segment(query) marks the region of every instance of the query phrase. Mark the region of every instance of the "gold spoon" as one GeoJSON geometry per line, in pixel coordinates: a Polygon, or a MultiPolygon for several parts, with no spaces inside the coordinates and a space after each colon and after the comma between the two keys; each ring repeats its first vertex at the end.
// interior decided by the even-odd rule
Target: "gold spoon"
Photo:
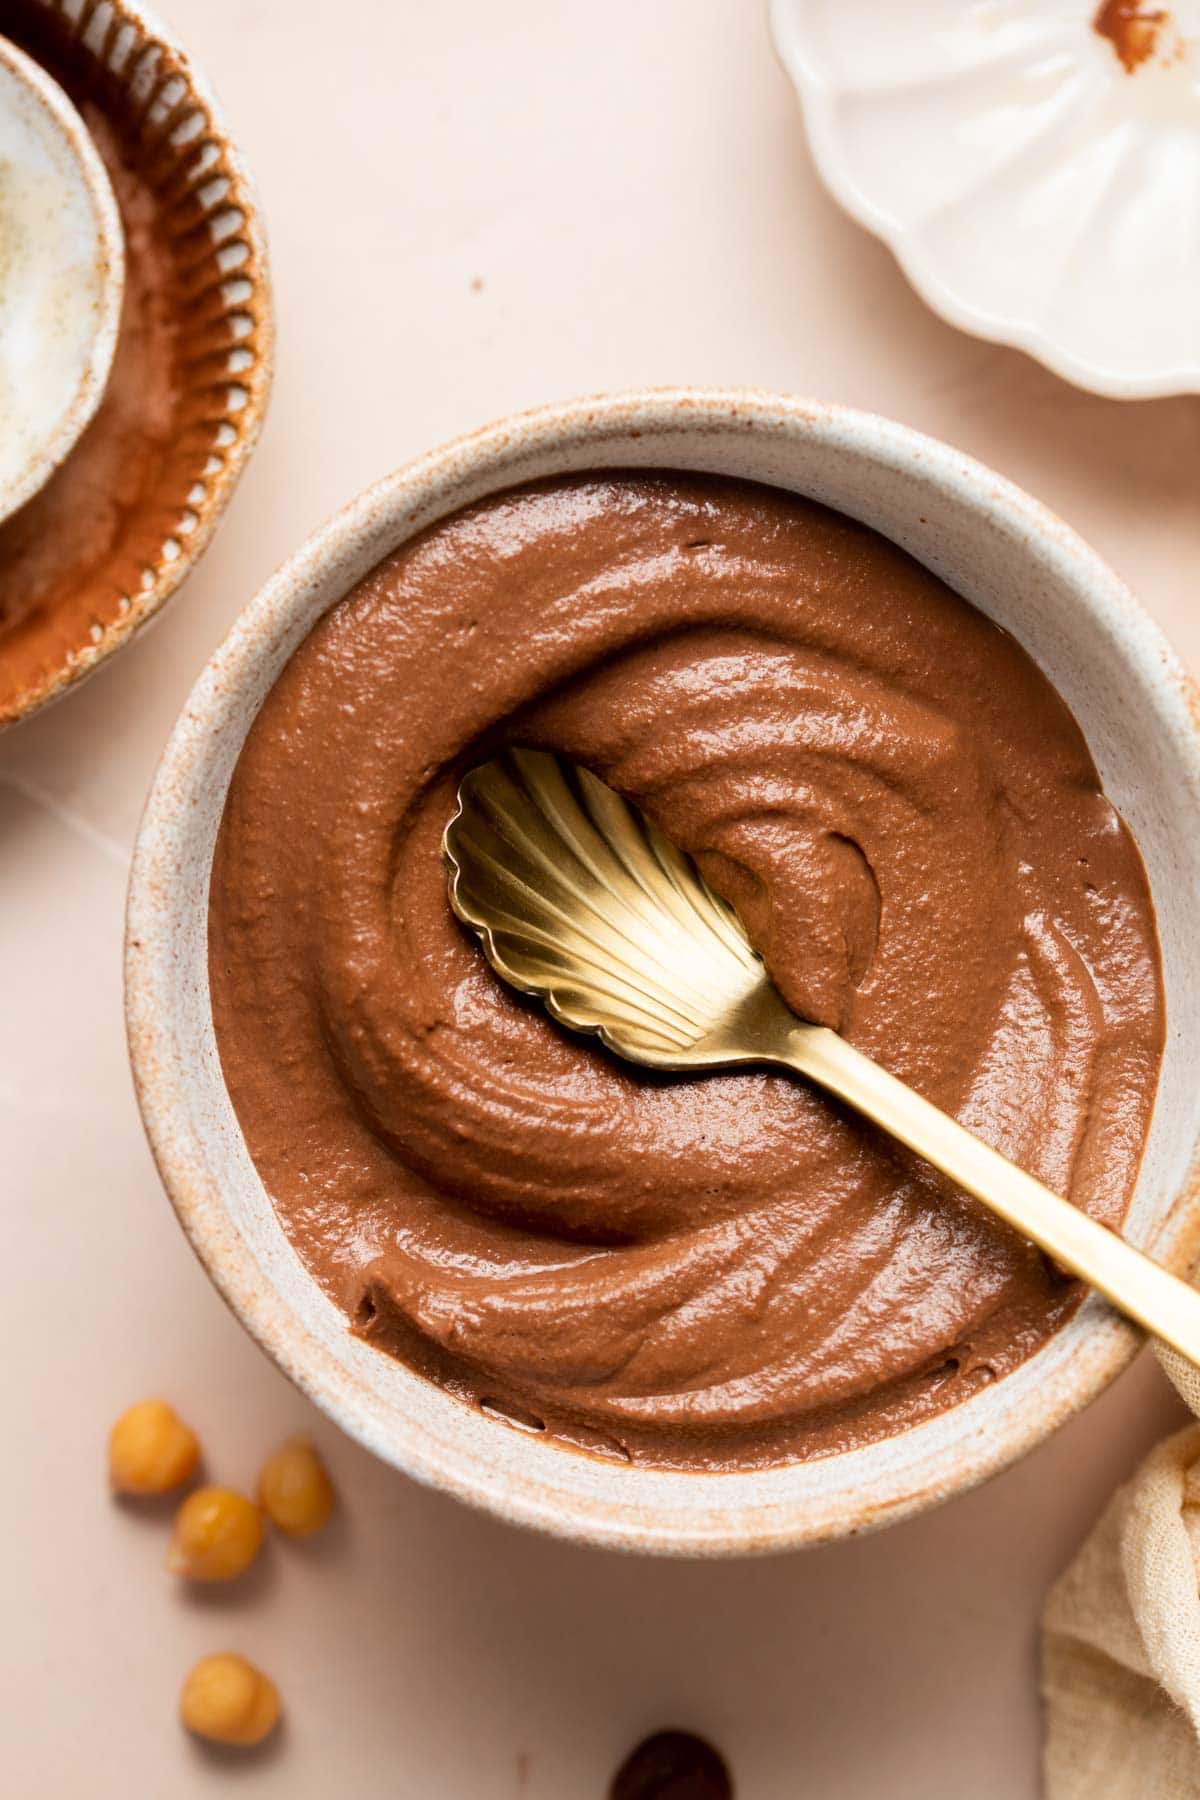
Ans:
{"type": "Polygon", "coordinates": [[[759,1064],[785,1065],[827,1089],[898,1139],[1191,1362],[1200,1366],[1200,1293],[1015,1165],[829,1029],[800,1021],[783,1002],[732,909],[708,887],[695,864],[639,812],[590,772],[545,752],[511,749],[467,774],[443,840],[451,903],[459,919],[478,933],[492,967],[517,989],[542,999],[553,1016],[571,1029],[597,1033],[609,1050],[657,1070],[684,1071],[759,1064]]]}

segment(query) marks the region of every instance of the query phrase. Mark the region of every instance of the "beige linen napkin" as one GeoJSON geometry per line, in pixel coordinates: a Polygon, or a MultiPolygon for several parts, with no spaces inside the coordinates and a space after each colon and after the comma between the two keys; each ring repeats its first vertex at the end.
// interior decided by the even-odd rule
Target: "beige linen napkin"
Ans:
{"type": "MultiPolygon", "coordinates": [[[[1049,1800],[1200,1800],[1200,1425],[1189,1425],[1159,1445],[1112,1501],[1069,1568],[1052,1589],[1043,1615],[1042,1676],[1046,1715],[1043,1789],[1049,1800]]],[[[1158,1348],[1160,1360],[1188,1404],[1200,1415],[1200,1374],[1167,1349],[1158,1348]]]]}

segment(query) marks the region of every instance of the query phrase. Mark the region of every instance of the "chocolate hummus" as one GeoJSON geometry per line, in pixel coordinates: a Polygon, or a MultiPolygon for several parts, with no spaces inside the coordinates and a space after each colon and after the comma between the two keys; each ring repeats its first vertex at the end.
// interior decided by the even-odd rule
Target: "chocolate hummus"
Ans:
{"type": "Polygon", "coordinates": [[[1103,0],[1093,19],[1093,28],[1100,35],[1108,39],[1126,72],[1132,74],[1152,57],[1158,49],[1160,33],[1168,23],[1169,14],[1163,9],[1143,4],[1143,0],[1103,0]]]}
{"type": "Polygon", "coordinates": [[[559,749],[642,805],[739,909],[783,994],[801,1016],[828,1024],[1088,1210],[1115,1225],[1129,1201],[1152,1105],[1165,1023],[1153,915],[1140,858],[1061,699],[1018,645],[888,541],[845,518],[769,488],[684,474],[596,474],[538,484],[485,501],[433,528],[381,565],[321,621],[285,668],[250,731],[231,784],[212,875],[210,925],[211,996],[224,1074],[251,1153],[297,1252],[362,1333],[460,1397],[587,1449],[661,1466],[718,1470],[832,1452],[900,1429],[1014,1369],[1065,1320],[1080,1295],[1040,1254],[838,1105],[799,1080],[763,1072],[678,1080],[644,1074],[557,1027],[499,981],[449,910],[439,846],[460,776],[502,741],[559,749]]]}

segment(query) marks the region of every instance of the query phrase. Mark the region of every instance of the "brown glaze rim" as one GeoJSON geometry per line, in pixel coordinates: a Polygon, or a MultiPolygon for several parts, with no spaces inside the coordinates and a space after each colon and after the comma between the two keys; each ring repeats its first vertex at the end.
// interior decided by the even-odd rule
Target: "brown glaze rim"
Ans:
{"type": "Polygon", "coordinates": [[[73,154],[79,179],[89,203],[96,237],[90,267],[97,284],[97,298],[91,310],[92,338],[72,400],[32,454],[21,476],[5,487],[0,523],[20,509],[67,457],[99,408],[112,366],[119,331],[124,289],[124,249],[118,204],[105,165],[73,103],[45,68],[9,39],[0,39],[0,61],[13,79],[23,83],[30,99],[73,154]]]}
{"type": "Polygon", "coordinates": [[[11,700],[0,703],[0,729],[18,723],[78,685],[133,638],[175,593],[210,541],[261,430],[274,366],[274,320],[265,232],[253,182],[209,84],[165,25],[139,0],[12,0],[3,29],[22,50],[40,60],[52,46],[53,72],[60,81],[59,60],[77,75],[67,86],[72,100],[93,99],[119,124],[122,145],[159,199],[161,225],[174,246],[193,339],[202,325],[202,341],[186,359],[187,384],[179,396],[175,440],[150,496],[124,526],[122,544],[153,534],[161,546],[124,593],[115,589],[60,666],[45,671],[11,700]]]}

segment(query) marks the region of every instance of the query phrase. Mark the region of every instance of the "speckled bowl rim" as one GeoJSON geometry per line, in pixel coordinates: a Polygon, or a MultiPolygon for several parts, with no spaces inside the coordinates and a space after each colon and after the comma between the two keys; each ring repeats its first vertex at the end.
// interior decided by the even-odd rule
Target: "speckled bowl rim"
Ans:
{"type": "MultiPolygon", "coordinates": [[[[275,321],[269,254],[262,209],[253,175],[230,131],[225,112],[212,87],[175,32],[142,0],[35,0],[41,11],[64,22],[108,66],[131,32],[138,42],[123,52],[131,90],[137,89],[144,119],[157,119],[162,107],[170,118],[189,108],[205,119],[204,141],[216,143],[231,177],[228,193],[201,204],[213,230],[218,262],[232,249],[245,245],[245,259],[229,266],[229,277],[250,282],[252,297],[229,304],[230,313],[247,313],[253,320],[253,365],[231,369],[228,381],[230,401],[224,421],[215,422],[215,434],[225,425],[231,435],[227,442],[214,435],[213,452],[220,466],[204,471],[205,498],[198,510],[183,509],[176,527],[143,573],[142,586],[129,595],[129,609],[73,648],[66,660],[28,687],[17,704],[0,714],[0,732],[14,728],[75,690],[154,620],[182,585],[211,542],[260,435],[272,388],[275,360],[275,321]],[[233,243],[217,236],[226,217],[236,220],[233,243]]],[[[197,194],[204,190],[205,172],[189,177],[197,194]]]]}
{"type": "MultiPolygon", "coordinates": [[[[206,916],[208,872],[188,875],[186,847],[198,805],[223,806],[224,793],[205,793],[205,764],[214,740],[236,730],[240,742],[277,667],[311,628],[306,616],[335,575],[339,593],[411,533],[481,493],[509,486],[547,467],[614,466],[614,437],[629,448],[660,432],[731,441],[748,433],[847,446],[883,470],[918,471],[979,518],[978,530],[997,522],[1027,540],[1070,581],[1139,680],[1150,685],[1161,732],[1185,767],[1189,800],[1200,820],[1200,712],[1192,685],[1154,625],[1112,571],[1063,523],[1016,487],[942,443],[872,415],[751,390],[674,388],[602,396],[543,408],[500,422],[420,458],[369,489],[321,527],[253,599],[199,679],[166,747],[140,826],[130,880],[126,942],[126,1021],[138,1102],[161,1178],[192,1245],[230,1307],[276,1363],[325,1413],[364,1446],[414,1478],[513,1522],[593,1545],[675,1555],[718,1556],[774,1552],[855,1534],[910,1516],[977,1484],[1028,1452],[1098,1395],[1127,1365],[1143,1340],[1095,1296],[1025,1365],[1027,1397],[1009,1405],[1000,1430],[970,1410],[1023,1382],[1022,1370],[940,1416],[953,1438],[932,1468],[917,1455],[832,1494],[754,1500],[776,1475],[804,1484],[844,1456],[747,1475],[672,1475],[704,1503],[682,1523],[654,1500],[661,1477],[536,1441],[512,1449],[513,1428],[487,1420],[488,1437],[466,1445],[481,1423],[461,1402],[438,1396],[459,1415],[440,1436],[423,1421],[386,1419],[371,1365],[361,1378],[346,1372],[284,1298],[235,1225],[188,1108],[197,1081],[177,1024],[189,977],[178,950],[183,932],[206,916]],[[564,1457],[589,1466],[593,1494],[565,1498],[548,1477],[564,1457]]],[[[1200,1249],[1200,1138],[1188,1125],[1186,1171],[1153,1221],[1153,1250],[1171,1268],[1190,1270],[1200,1249]]],[[[908,1449],[937,1419],[868,1447],[908,1449]]]]}

